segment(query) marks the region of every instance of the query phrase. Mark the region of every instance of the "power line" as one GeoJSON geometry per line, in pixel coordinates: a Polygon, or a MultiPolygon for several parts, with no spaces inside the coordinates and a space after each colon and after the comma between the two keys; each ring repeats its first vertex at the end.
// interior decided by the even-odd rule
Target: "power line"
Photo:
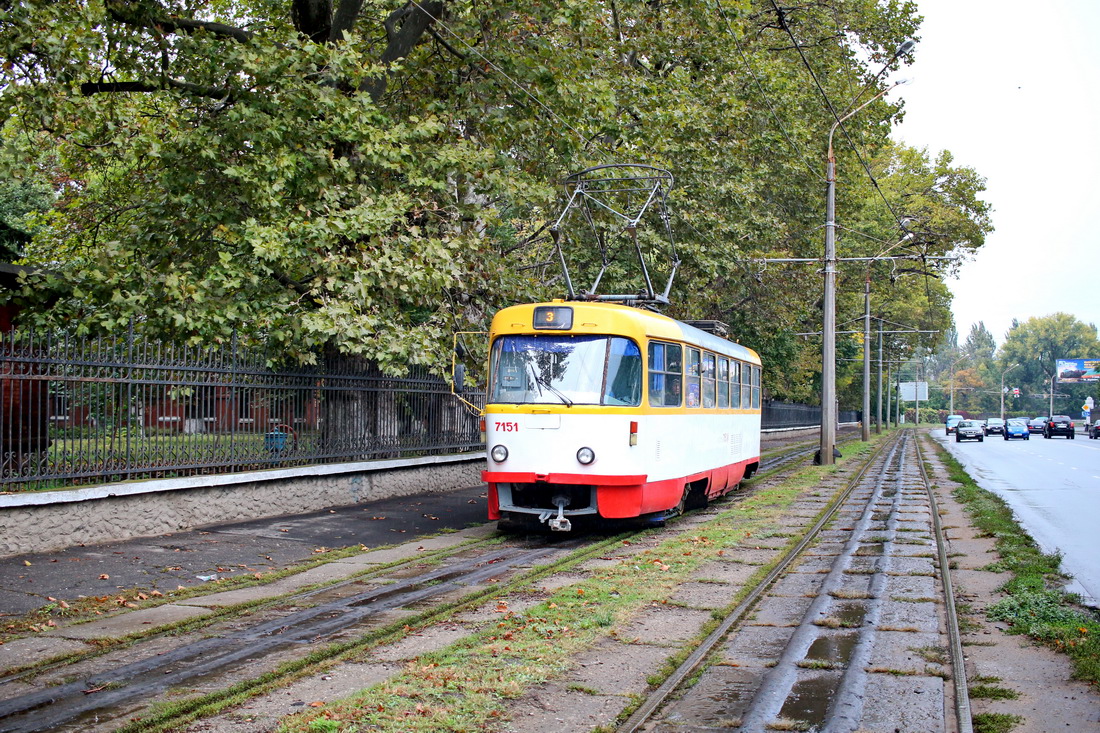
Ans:
{"type": "Polygon", "coordinates": [[[793,34],[782,11],[774,0],[770,1],[777,14],[777,18],[781,28],[787,33],[820,94],[824,100],[829,111],[837,121],[837,125],[853,150],[867,174],[872,185],[884,203],[899,227],[904,230],[901,217],[897,214],[881,189],[869,165],[848,133],[827,95],[806,57],[801,46],[793,34]]]}
{"type": "Polygon", "coordinates": [[[820,179],[824,178],[813,167],[809,162],[809,158],[794,141],[780,120],[776,111],[745,53],[738,39],[722,6],[721,1],[717,0],[719,14],[726,26],[741,59],[761,94],[778,128],[791,147],[806,166],[811,175],[820,179]]]}
{"type": "Polygon", "coordinates": [[[571,131],[583,142],[587,145],[591,145],[601,152],[606,160],[610,159],[611,153],[593,139],[589,139],[542,101],[533,93],[506,73],[504,70],[467,42],[438,17],[433,15],[415,0],[409,0],[411,4],[419,9],[470,51],[476,55],[541,108],[547,112],[550,116],[571,131]]]}

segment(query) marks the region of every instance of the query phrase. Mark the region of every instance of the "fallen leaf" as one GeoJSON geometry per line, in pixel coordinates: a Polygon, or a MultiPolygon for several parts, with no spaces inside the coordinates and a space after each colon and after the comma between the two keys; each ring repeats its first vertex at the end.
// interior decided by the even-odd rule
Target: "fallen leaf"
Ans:
{"type": "Polygon", "coordinates": [[[25,560],[23,561],[25,566],[30,566],[33,564],[29,561],[25,560]]]}
{"type": "Polygon", "coordinates": [[[310,703],[309,704],[310,707],[320,707],[324,706],[325,703],[321,701],[315,701],[310,703]]]}
{"type": "Polygon", "coordinates": [[[109,574],[104,573],[99,576],[100,581],[101,580],[106,580],[110,578],[109,574]]]}

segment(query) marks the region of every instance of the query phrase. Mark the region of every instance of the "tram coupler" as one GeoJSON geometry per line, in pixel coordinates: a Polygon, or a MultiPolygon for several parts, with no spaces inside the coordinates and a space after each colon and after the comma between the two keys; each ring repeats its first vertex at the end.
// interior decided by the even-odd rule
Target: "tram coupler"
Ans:
{"type": "Polygon", "coordinates": [[[571,531],[571,523],[569,519],[564,516],[564,508],[569,502],[568,498],[560,495],[553,498],[553,502],[557,509],[557,515],[547,512],[545,516],[549,527],[552,531],[559,532],[566,532],[571,531]]]}

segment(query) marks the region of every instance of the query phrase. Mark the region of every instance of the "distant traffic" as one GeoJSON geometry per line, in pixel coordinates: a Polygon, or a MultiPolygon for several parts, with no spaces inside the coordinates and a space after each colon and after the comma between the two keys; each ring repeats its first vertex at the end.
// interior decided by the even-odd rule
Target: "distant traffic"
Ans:
{"type": "MultiPolygon", "coordinates": [[[[1047,439],[1057,436],[1074,440],[1076,433],[1075,422],[1067,415],[1040,416],[1030,419],[1019,417],[1006,419],[996,418],[976,419],[966,418],[961,415],[949,415],[945,421],[945,432],[947,436],[954,435],[957,443],[972,439],[979,442],[992,435],[998,435],[1007,441],[1016,439],[1029,440],[1032,434],[1040,434],[1047,439]]],[[[1091,425],[1083,423],[1083,431],[1091,439],[1097,439],[1100,435],[1100,419],[1091,425]]]]}

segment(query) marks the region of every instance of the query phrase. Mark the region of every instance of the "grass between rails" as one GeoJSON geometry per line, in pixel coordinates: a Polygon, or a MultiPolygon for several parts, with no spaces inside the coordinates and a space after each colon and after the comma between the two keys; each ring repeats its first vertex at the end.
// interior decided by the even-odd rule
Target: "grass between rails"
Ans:
{"type": "MultiPolygon", "coordinates": [[[[618,564],[597,569],[579,583],[560,589],[523,613],[511,613],[441,650],[420,656],[393,678],[357,694],[284,720],[281,730],[291,733],[325,731],[396,731],[419,733],[443,730],[460,732],[493,730],[503,727],[509,701],[569,670],[576,656],[610,637],[629,644],[633,640],[619,636],[630,620],[642,611],[667,606],[677,588],[704,564],[722,559],[735,560],[736,549],[752,548],[754,539],[782,534],[773,523],[790,505],[838,467],[806,468],[780,486],[763,489],[738,501],[709,522],[651,547],[645,546],[654,533],[645,532],[623,541],[624,547],[638,546],[637,552],[622,555],[618,564]]],[[[666,677],[691,650],[690,644],[658,674],[666,677]]],[[[717,618],[708,623],[696,641],[703,638],[721,621],[717,618]]],[[[849,452],[862,454],[870,448],[857,444],[849,452]]],[[[769,570],[763,566],[757,578],[769,570]]],[[[732,599],[732,609],[741,597],[732,599]]]]}
{"type": "Polygon", "coordinates": [[[1009,633],[1022,634],[1068,655],[1073,663],[1074,678],[1100,686],[1100,615],[1079,605],[1077,597],[1060,589],[1067,577],[1060,570],[1061,556],[1043,553],[1033,540],[1016,522],[1011,509],[1002,499],[978,486],[959,463],[940,445],[933,443],[952,480],[958,484],[953,494],[966,508],[975,527],[986,536],[994,538],[1000,560],[989,569],[1012,573],[1012,578],[1000,589],[1008,595],[987,609],[988,618],[1010,623],[1009,633]]]}

